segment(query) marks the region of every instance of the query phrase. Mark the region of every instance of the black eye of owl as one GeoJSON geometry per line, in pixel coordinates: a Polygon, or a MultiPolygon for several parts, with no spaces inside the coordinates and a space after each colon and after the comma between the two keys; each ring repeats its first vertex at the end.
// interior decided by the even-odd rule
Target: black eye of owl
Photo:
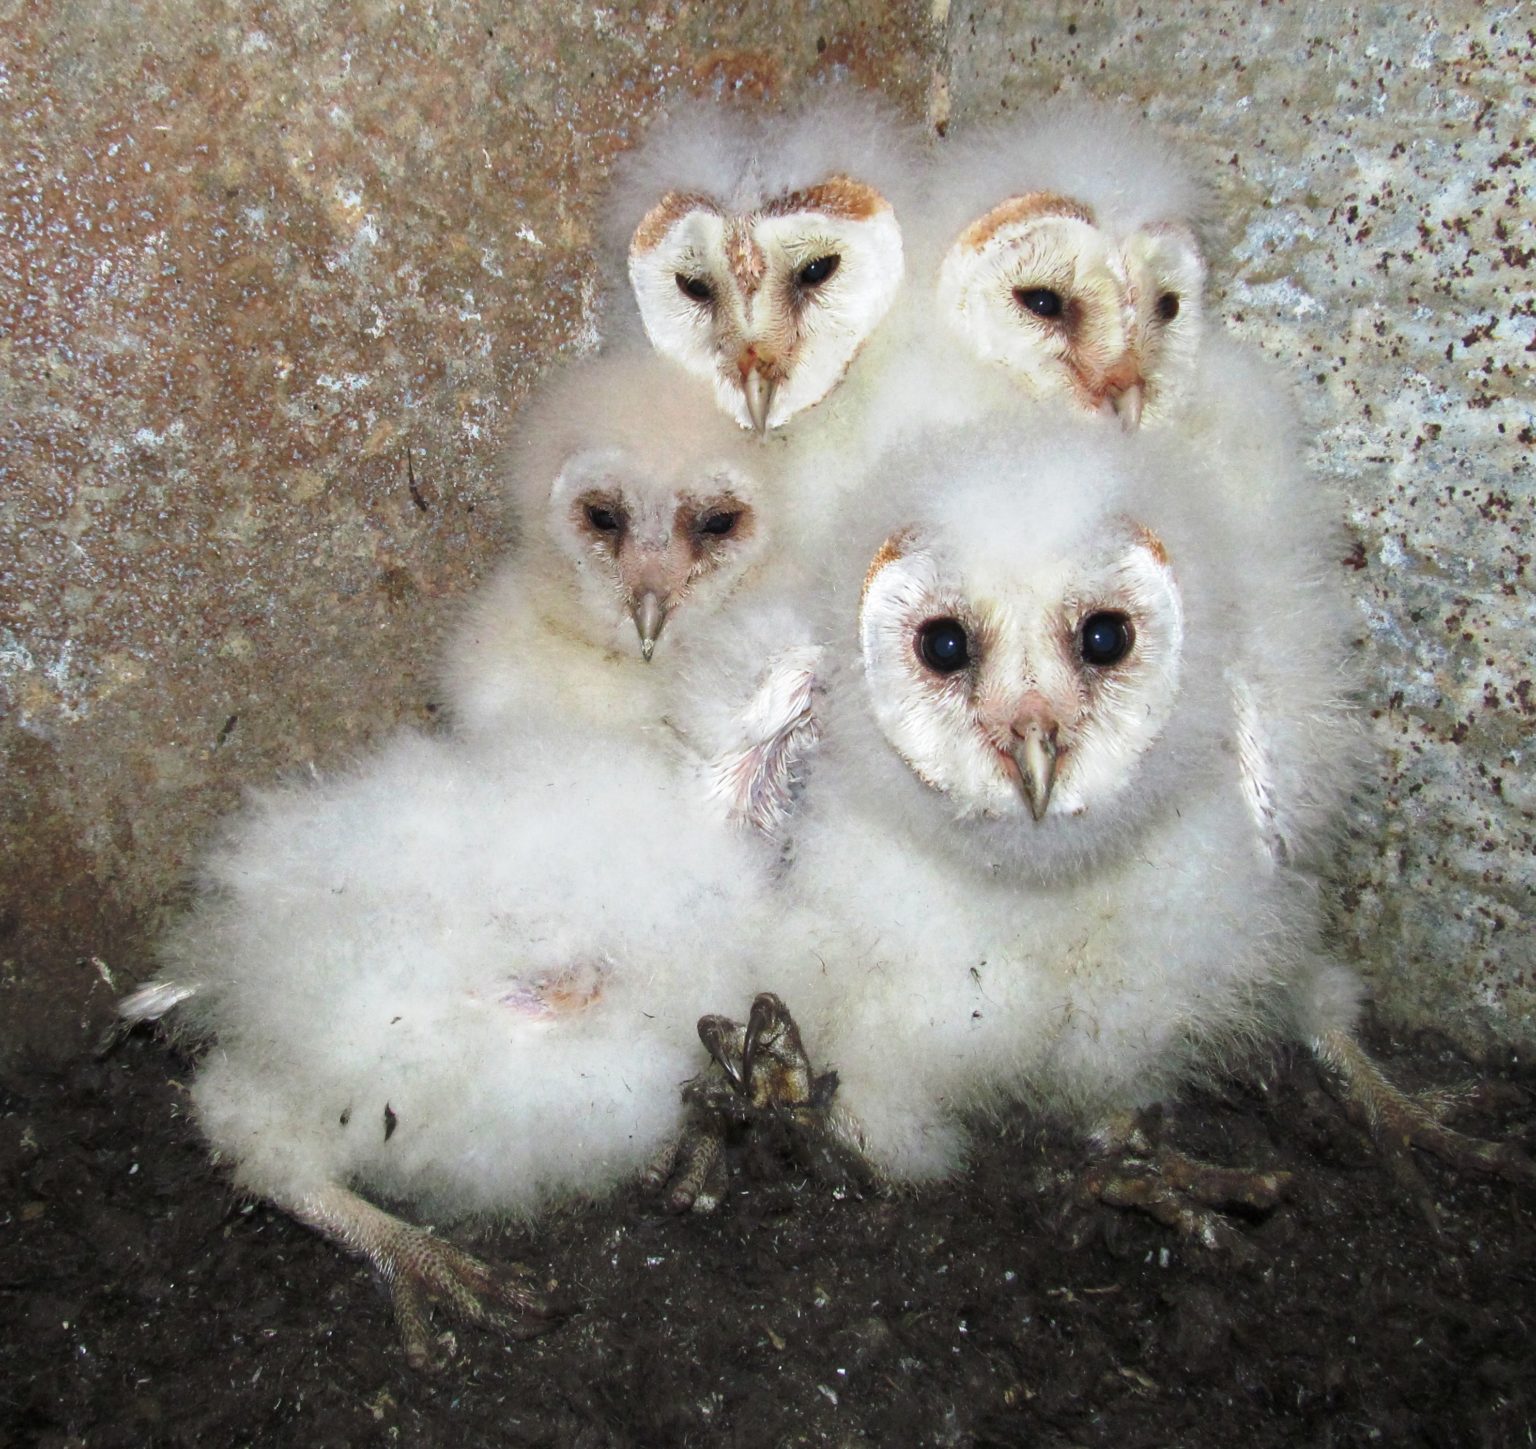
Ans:
{"type": "Polygon", "coordinates": [[[1165,292],[1159,296],[1156,306],[1157,315],[1161,320],[1170,321],[1179,316],[1180,306],[1180,299],[1178,294],[1173,292],[1165,292]]]}
{"type": "Polygon", "coordinates": [[[585,512],[587,520],[595,530],[605,533],[614,533],[622,530],[624,520],[621,512],[599,505],[586,505],[585,512]]]}
{"type": "Polygon", "coordinates": [[[946,617],[929,620],[918,629],[916,643],[917,653],[927,667],[939,674],[949,674],[966,667],[971,661],[966,630],[958,620],[946,617]]]}
{"type": "Polygon", "coordinates": [[[1021,287],[1015,289],[1013,294],[1016,301],[1022,308],[1036,316],[1045,319],[1055,319],[1061,317],[1063,310],[1063,300],[1057,291],[1044,288],[1027,288],[1021,287]]]}
{"type": "Polygon", "coordinates": [[[709,282],[703,277],[690,275],[679,272],[674,275],[678,288],[687,296],[699,302],[708,303],[714,301],[714,291],[709,282]]]}
{"type": "Polygon", "coordinates": [[[840,256],[836,254],[829,254],[818,258],[801,267],[796,274],[796,280],[802,287],[813,288],[823,283],[835,273],[840,264],[840,256]]]}
{"type": "Polygon", "coordinates": [[[715,536],[726,536],[733,532],[741,515],[739,511],[720,510],[707,514],[696,525],[698,533],[715,536]]]}
{"type": "Polygon", "coordinates": [[[1079,651],[1085,662],[1098,668],[1105,668],[1118,664],[1130,651],[1135,638],[1130,618],[1123,613],[1103,611],[1088,615],[1079,626],[1079,651]]]}

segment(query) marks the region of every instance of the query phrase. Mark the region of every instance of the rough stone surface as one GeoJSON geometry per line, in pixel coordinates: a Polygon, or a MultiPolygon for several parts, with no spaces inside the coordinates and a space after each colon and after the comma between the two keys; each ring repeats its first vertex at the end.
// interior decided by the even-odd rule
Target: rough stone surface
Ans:
{"type": "Polygon", "coordinates": [[[1317,475],[1336,484],[1359,546],[1341,565],[1360,604],[1364,691],[1376,765],[1334,869],[1341,950],[1364,965],[1385,1016],[1446,1026],[1465,1042],[1536,1044],[1536,786],[1533,773],[1532,552],[1536,499],[1529,467],[1536,438],[1536,237],[1531,202],[1536,11],[1527,6],[1308,4],[1012,4],[955,5],[948,22],[949,103],[955,128],[1063,90],[1133,102],[1211,169],[1225,213],[1213,252],[1214,313],[1292,371],[1312,434],[1317,475]]]}
{"type": "Polygon", "coordinates": [[[1360,544],[1346,566],[1360,601],[1367,699],[1380,762],[1335,868],[1341,940],[1366,966],[1388,1016],[1443,1023],[1464,1041],[1532,1041],[1533,790],[1529,771],[1533,397],[1531,14],[1522,6],[1166,5],[788,3],[747,9],[687,3],[544,6],[104,3],[0,6],[0,771],[0,1061],[67,1053],[146,964],[145,946],[208,826],[250,782],[342,759],[400,721],[431,716],[431,663],[448,607],[483,570],[497,542],[494,464],[519,400],[541,368],[595,340],[598,302],[589,283],[592,211],[609,163],[660,99],[686,90],[790,95],[816,74],[845,72],[953,125],[1062,89],[1130,98],[1211,164],[1230,215],[1213,260],[1217,311],[1297,376],[1321,475],[1338,480],[1360,544]]]}
{"type": "Polygon", "coordinates": [[[924,7],[800,1],[737,12],[684,1],[603,5],[191,3],[0,6],[0,420],[0,771],[0,1059],[55,1057],[76,1047],[119,989],[147,969],[145,947],[212,821],[249,785],[306,765],[331,766],[399,722],[431,714],[433,657],[448,607],[483,570],[497,542],[495,465],[517,403],[542,368],[597,339],[590,225],[609,163],[666,97],[690,92],[790,96],[814,77],[845,74],[920,110],[940,34],[924,7]]]}

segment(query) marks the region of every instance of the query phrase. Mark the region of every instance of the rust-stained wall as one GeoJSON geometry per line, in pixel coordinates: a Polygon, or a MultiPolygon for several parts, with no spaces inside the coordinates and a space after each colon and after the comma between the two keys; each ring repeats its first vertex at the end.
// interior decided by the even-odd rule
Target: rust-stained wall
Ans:
{"type": "Polygon", "coordinates": [[[691,3],[250,5],[147,2],[7,6],[0,27],[0,156],[5,157],[0,235],[0,770],[0,1059],[50,1057],[90,1039],[112,994],[145,971],[144,937],[173,896],[207,826],[249,784],[311,761],[326,766],[431,706],[431,662],[447,605],[482,572],[497,540],[494,465],[518,402],[541,367],[596,339],[589,225],[608,164],[664,96],[691,91],[792,94],[815,75],[849,74],[920,110],[938,36],[923,6],[791,3],[735,8],[691,3]]]}

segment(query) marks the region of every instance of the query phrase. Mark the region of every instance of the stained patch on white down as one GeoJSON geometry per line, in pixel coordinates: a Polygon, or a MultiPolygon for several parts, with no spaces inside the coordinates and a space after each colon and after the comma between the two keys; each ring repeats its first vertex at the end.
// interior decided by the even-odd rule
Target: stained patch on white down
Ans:
{"type": "MultiPolygon", "coordinates": [[[[606,980],[613,970],[613,961],[579,962],[559,970],[513,978],[495,988],[491,997],[496,1005],[536,1021],[553,1021],[562,1016],[587,1010],[601,1001],[606,980]]],[[[485,999],[479,990],[468,993],[473,1000],[485,999]]]]}

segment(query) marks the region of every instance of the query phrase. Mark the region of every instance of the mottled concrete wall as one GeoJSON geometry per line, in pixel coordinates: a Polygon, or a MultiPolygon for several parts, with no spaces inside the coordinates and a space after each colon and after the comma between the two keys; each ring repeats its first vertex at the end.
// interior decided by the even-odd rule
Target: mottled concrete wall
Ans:
{"type": "Polygon", "coordinates": [[[1536,829],[1533,554],[1536,496],[1530,469],[1536,435],[1536,237],[1530,193],[1535,155],[1536,10],[1527,5],[1166,4],[1016,3],[957,5],[950,11],[948,68],[954,125],[1063,90],[1133,100],[1208,163],[1230,217],[1213,259],[1216,313],[1292,370],[1315,442],[1316,470],[1337,482],[1361,547],[1344,568],[1360,605],[1368,709],[1378,767],[1335,868],[1342,946],[1365,965],[1388,1017],[1446,1025],[1472,1044],[1491,1037],[1536,1046],[1536,829]]]}
{"type": "Polygon", "coordinates": [[[211,822],[249,784],[306,763],[333,764],[397,722],[430,712],[432,660],[447,605],[483,571],[497,538],[494,465],[512,414],[540,367],[595,338],[589,226],[608,164],[664,95],[693,91],[793,94],[812,75],[846,72],[920,111],[940,35],[925,7],[801,1],[734,9],[679,1],[605,4],[227,4],[94,2],[0,8],[0,420],[0,770],[0,1058],[53,1056],[91,1038],[112,993],[145,970],[144,944],[211,822]]]}
{"type": "Polygon", "coordinates": [[[1369,967],[1390,1014],[1531,1042],[1532,787],[1526,765],[1530,638],[1532,252],[1529,11],[1475,7],[973,5],[794,0],[735,15],[722,5],[210,4],[96,3],[0,7],[0,430],[0,1065],[21,1045],[46,1058],[88,1039],[111,993],[145,969],[144,944],[209,823],[246,785],[308,761],[332,764],[401,720],[430,714],[431,662],[448,602],[478,577],[496,544],[494,461],[518,401],[541,366],[593,339],[589,222],[607,164],[662,95],[684,90],[795,92],[811,74],[849,70],[918,114],[978,116],[1065,88],[1134,99],[1210,161],[1233,217],[1215,262],[1218,313],[1297,372],[1322,471],[1340,479],[1362,546],[1347,572],[1360,597],[1379,770],[1337,869],[1342,935],[1369,967]]]}

